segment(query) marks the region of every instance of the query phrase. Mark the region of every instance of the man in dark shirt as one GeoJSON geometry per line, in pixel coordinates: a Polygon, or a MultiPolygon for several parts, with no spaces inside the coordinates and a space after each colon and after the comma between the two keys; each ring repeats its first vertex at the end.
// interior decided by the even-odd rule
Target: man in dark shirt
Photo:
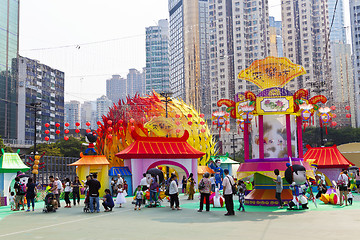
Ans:
{"type": "Polygon", "coordinates": [[[16,207],[15,210],[18,211],[20,206],[21,205],[22,205],[22,209],[20,210],[25,210],[24,207],[24,203],[25,193],[22,189],[20,179],[19,177],[16,177],[15,180],[14,188],[16,193],[15,200],[16,207]]]}
{"type": "Polygon", "coordinates": [[[94,200],[96,204],[96,212],[98,213],[100,212],[99,203],[99,189],[101,188],[101,184],[100,183],[97,179],[97,175],[95,172],[92,179],[86,182],[86,186],[87,184],[89,187],[90,206],[90,210],[92,214],[94,211],[94,200]]]}

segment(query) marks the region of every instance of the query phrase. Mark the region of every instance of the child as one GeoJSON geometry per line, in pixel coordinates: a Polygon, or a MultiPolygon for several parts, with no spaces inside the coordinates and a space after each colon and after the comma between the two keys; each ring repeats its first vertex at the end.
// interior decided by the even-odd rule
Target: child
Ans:
{"type": "Polygon", "coordinates": [[[124,180],[124,186],[123,187],[126,192],[128,191],[128,185],[126,180],[124,180]]]}
{"type": "Polygon", "coordinates": [[[103,198],[103,202],[102,205],[104,206],[105,210],[105,212],[109,212],[112,211],[113,206],[114,208],[114,204],[111,194],[110,189],[105,189],[105,194],[103,198]]]}
{"type": "Polygon", "coordinates": [[[246,187],[243,181],[241,180],[239,180],[238,187],[238,193],[240,206],[239,206],[238,210],[239,212],[242,208],[242,212],[245,212],[244,204],[245,200],[245,191],[246,187]]]}
{"type": "Polygon", "coordinates": [[[12,195],[9,197],[9,201],[11,208],[11,210],[14,210],[15,208],[15,199],[14,192],[9,193],[12,195]]]}
{"type": "Polygon", "coordinates": [[[116,192],[118,192],[115,204],[120,204],[119,206],[121,209],[122,205],[122,204],[126,203],[125,195],[126,191],[123,188],[122,184],[119,184],[118,191],[116,192]]]}
{"type": "Polygon", "coordinates": [[[134,210],[137,210],[137,206],[138,206],[138,210],[141,210],[141,204],[143,200],[143,192],[141,190],[141,186],[138,186],[137,192],[136,195],[136,201],[134,210]]]}
{"type": "Polygon", "coordinates": [[[352,205],[353,199],[353,195],[351,191],[351,189],[348,190],[348,195],[347,196],[349,204],[352,205]]]}

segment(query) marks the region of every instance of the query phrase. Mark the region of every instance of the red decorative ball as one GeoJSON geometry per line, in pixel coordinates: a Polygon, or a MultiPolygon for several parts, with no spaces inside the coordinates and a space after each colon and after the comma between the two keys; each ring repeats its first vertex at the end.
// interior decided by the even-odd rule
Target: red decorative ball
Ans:
{"type": "Polygon", "coordinates": [[[146,120],[143,116],[141,119],[142,122],[145,122],[146,120]]]}
{"type": "Polygon", "coordinates": [[[332,106],[329,108],[333,111],[336,110],[336,106],[332,106]]]}
{"type": "Polygon", "coordinates": [[[333,121],[332,121],[331,125],[335,127],[337,124],[337,122],[333,121]]]}
{"type": "Polygon", "coordinates": [[[182,131],[180,129],[176,129],[176,133],[180,133],[182,131]]]}
{"type": "Polygon", "coordinates": [[[225,130],[226,132],[230,132],[230,128],[226,128],[225,130]]]}
{"type": "Polygon", "coordinates": [[[174,122],[177,124],[175,125],[179,125],[178,126],[182,123],[179,121],[174,122]]]}
{"type": "Polygon", "coordinates": [[[176,118],[180,118],[180,115],[178,114],[175,115],[176,118]]]}
{"type": "Polygon", "coordinates": [[[86,122],[86,126],[90,126],[92,124],[90,122],[86,122]]]}
{"type": "Polygon", "coordinates": [[[60,130],[56,130],[56,134],[60,134],[60,130]]]}
{"type": "Polygon", "coordinates": [[[49,134],[51,132],[48,130],[43,131],[46,133],[44,134],[49,134]]]}
{"type": "Polygon", "coordinates": [[[69,127],[70,124],[69,123],[65,123],[65,127],[69,127]]]}
{"type": "Polygon", "coordinates": [[[119,131],[123,131],[125,129],[123,127],[119,127],[119,131]]]}
{"type": "Polygon", "coordinates": [[[77,122],[75,124],[77,127],[81,125],[79,124],[81,123],[77,122]]]}
{"type": "Polygon", "coordinates": [[[201,121],[200,124],[203,125],[206,123],[203,121],[201,121]]]}
{"type": "Polygon", "coordinates": [[[113,135],[109,134],[107,137],[110,139],[114,138],[113,137],[113,135]]]}
{"type": "Polygon", "coordinates": [[[50,127],[50,125],[51,124],[47,123],[45,125],[46,128],[50,127]]]}
{"type": "Polygon", "coordinates": [[[203,114],[198,115],[202,118],[204,118],[205,115],[203,114]]]}
{"type": "Polygon", "coordinates": [[[230,124],[230,122],[231,121],[227,120],[225,122],[226,125],[230,124]]]}
{"type": "Polygon", "coordinates": [[[97,125],[101,125],[101,122],[99,121],[97,121],[97,125]]]}
{"type": "Polygon", "coordinates": [[[50,139],[47,135],[45,138],[45,141],[49,141],[50,139]]]}
{"type": "Polygon", "coordinates": [[[107,121],[108,125],[112,125],[112,121],[110,120],[107,121]]]}
{"type": "Polygon", "coordinates": [[[120,125],[123,124],[123,120],[119,120],[118,122],[120,125]]]}
{"type": "Polygon", "coordinates": [[[102,128],[98,128],[97,131],[97,132],[101,132],[102,130],[102,128]]]}
{"type": "Polygon", "coordinates": [[[202,133],[205,133],[206,130],[203,128],[201,130],[202,133]]]}
{"type": "Polygon", "coordinates": [[[225,116],[228,117],[229,117],[229,113],[225,113],[225,116]]]}
{"type": "Polygon", "coordinates": [[[346,114],[346,118],[351,118],[351,114],[346,114]]]}
{"type": "Polygon", "coordinates": [[[131,126],[130,128],[132,132],[133,131],[135,130],[135,126],[131,126]]]}
{"type": "Polygon", "coordinates": [[[346,110],[350,110],[352,108],[350,106],[346,106],[345,108],[346,110]]]}
{"type": "Polygon", "coordinates": [[[212,124],[215,125],[216,125],[216,121],[213,121],[212,124]]]}
{"type": "Polygon", "coordinates": [[[188,118],[192,118],[192,114],[188,114],[188,116],[187,114],[188,118]]]}
{"type": "Polygon", "coordinates": [[[66,135],[64,138],[65,141],[68,141],[69,139],[68,135],[67,137],[66,135]]]}
{"type": "Polygon", "coordinates": [[[57,128],[60,127],[60,123],[56,123],[55,125],[57,128]]]}
{"type": "Polygon", "coordinates": [[[91,129],[86,129],[86,132],[89,133],[91,132],[91,129]]]}
{"type": "Polygon", "coordinates": [[[332,114],[332,118],[336,118],[338,116],[336,114],[332,114]]]}
{"type": "Polygon", "coordinates": [[[130,120],[130,123],[134,123],[135,121],[132,117],[130,120]]]}
{"type": "Polygon", "coordinates": [[[67,130],[66,128],[64,131],[65,134],[68,134],[69,132],[68,128],[67,130]]]}
{"type": "Polygon", "coordinates": [[[80,133],[80,129],[75,129],[76,134],[77,133],[80,133]]]}
{"type": "Polygon", "coordinates": [[[191,127],[192,123],[191,120],[190,122],[189,120],[188,125],[190,125],[191,127]]]}
{"type": "Polygon", "coordinates": [[[113,129],[112,127],[108,127],[108,129],[106,129],[110,132],[114,130],[113,129]]]}

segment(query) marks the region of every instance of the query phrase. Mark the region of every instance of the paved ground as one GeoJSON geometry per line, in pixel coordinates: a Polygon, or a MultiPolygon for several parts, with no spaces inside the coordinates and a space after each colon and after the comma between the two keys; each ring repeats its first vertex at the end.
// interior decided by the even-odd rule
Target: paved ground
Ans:
{"type": "Polygon", "coordinates": [[[198,205],[198,200],[188,201],[181,196],[182,211],[171,211],[166,202],[162,208],[143,209],[139,211],[133,211],[133,205],[128,204],[123,208],[116,208],[112,213],[82,213],[82,205],[68,209],[61,208],[57,213],[41,213],[43,203],[39,203],[35,212],[10,212],[8,208],[0,207],[0,239],[123,239],[206,239],[250,239],[254,240],[261,239],[295,239],[341,239],[352,238],[358,235],[358,229],[360,225],[360,202],[356,201],[353,206],[344,207],[327,205],[320,203],[316,210],[313,204],[309,205],[311,209],[306,211],[290,211],[273,208],[246,207],[247,213],[236,212],[236,216],[230,217],[224,216],[225,209],[213,209],[209,212],[198,213],[196,209],[198,205]]]}

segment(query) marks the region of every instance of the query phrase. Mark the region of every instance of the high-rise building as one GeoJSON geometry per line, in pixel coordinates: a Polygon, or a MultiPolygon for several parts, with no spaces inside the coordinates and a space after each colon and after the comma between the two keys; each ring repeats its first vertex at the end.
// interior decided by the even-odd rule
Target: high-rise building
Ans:
{"type": "Polygon", "coordinates": [[[146,90],[146,94],[150,94],[154,90],[159,93],[162,92],[169,92],[170,90],[169,60],[169,25],[167,19],[163,19],[159,21],[157,26],[151,26],[146,28],[146,90]]]}
{"type": "Polygon", "coordinates": [[[328,10],[329,20],[330,24],[331,24],[333,17],[334,19],[333,24],[331,28],[330,37],[330,41],[333,42],[339,42],[345,44],[346,42],[346,33],[345,29],[344,12],[344,4],[343,0],[327,0],[328,10]],[[334,15],[334,9],[335,11],[335,16],[334,15]],[[335,10],[335,6],[336,6],[336,10],[335,10]]]}
{"type": "Polygon", "coordinates": [[[96,101],[86,101],[82,104],[81,105],[81,126],[85,127],[87,122],[89,122],[90,123],[92,128],[96,128],[97,122],[96,105],[96,101]]]}
{"type": "MultiPolygon", "coordinates": [[[[68,102],[65,102],[65,122],[69,123],[69,129],[74,129],[76,128],[76,124],[77,122],[80,123],[80,102],[75,100],[72,100],[68,102]]],[[[82,126],[81,124],[80,128],[84,128],[87,126],[82,126]]]]}
{"type": "Polygon", "coordinates": [[[0,0],[0,127],[0,137],[7,139],[16,139],[17,135],[17,86],[18,82],[17,65],[19,34],[19,0],[0,0]]]}
{"type": "Polygon", "coordinates": [[[133,97],[135,94],[145,95],[145,81],[144,77],[145,75],[146,74],[142,73],[136,69],[132,68],[133,69],[129,69],[129,72],[127,76],[127,96],[133,97]]]}
{"type": "Polygon", "coordinates": [[[170,19],[169,23],[170,35],[170,86],[174,97],[181,97],[186,103],[195,107],[195,109],[200,110],[209,116],[209,111],[210,107],[208,103],[210,99],[209,88],[208,33],[209,35],[208,26],[208,0],[169,0],[169,11],[170,19]]]}
{"type": "Polygon", "coordinates": [[[117,103],[118,103],[119,100],[125,100],[127,95],[127,80],[123,78],[119,75],[112,75],[112,78],[107,80],[106,81],[106,95],[112,102],[117,103]]]}
{"type": "Polygon", "coordinates": [[[286,86],[287,90],[295,91],[302,88],[309,90],[310,96],[321,94],[326,95],[331,103],[333,94],[332,85],[331,66],[330,43],[328,38],[329,30],[329,24],[327,4],[325,0],[284,0],[281,2],[282,10],[282,24],[284,47],[284,56],[288,58],[295,63],[303,66],[306,70],[307,74],[298,77],[290,81],[286,86]]]}
{"type": "Polygon", "coordinates": [[[360,127],[360,0],[350,0],[350,19],[351,31],[352,45],[353,59],[354,73],[355,95],[355,103],[356,123],[357,127],[360,127]]]}
{"type": "Polygon", "coordinates": [[[46,135],[43,131],[50,130],[50,141],[58,140],[61,137],[55,134],[56,128],[55,124],[60,122],[62,130],[64,121],[64,72],[52,68],[37,61],[25,57],[19,56],[18,67],[19,74],[18,95],[18,117],[17,126],[18,130],[17,137],[18,141],[33,141],[35,133],[34,129],[36,120],[37,125],[36,134],[36,139],[43,142],[46,135]],[[37,117],[35,120],[34,108],[30,104],[39,103],[37,117]],[[49,128],[44,127],[46,123],[50,124],[49,128]]]}
{"type": "Polygon", "coordinates": [[[271,16],[269,18],[269,22],[270,42],[270,56],[281,57],[283,57],[283,49],[282,30],[282,25],[281,21],[275,21],[275,17],[271,16]]]}
{"type": "Polygon", "coordinates": [[[107,114],[109,112],[109,108],[113,106],[113,102],[110,100],[104,95],[102,97],[98,98],[97,97],[96,104],[96,114],[97,112],[96,122],[99,121],[103,122],[102,121],[102,116],[107,114]]]}
{"type": "MultiPolygon", "coordinates": [[[[270,51],[268,1],[240,0],[226,0],[222,1],[214,0],[209,0],[210,30],[210,62],[211,112],[219,110],[225,111],[227,107],[217,108],[217,101],[224,98],[234,100],[236,92],[244,92],[248,90],[256,92],[260,89],[254,84],[237,78],[238,74],[244,69],[250,66],[253,61],[258,59],[262,59],[269,56],[270,51]]],[[[222,133],[220,139],[223,153],[227,152],[231,153],[233,151],[231,147],[234,143],[230,143],[233,138],[232,134],[222,133]]],[[[236,129],[235,123],[231,122],[231,129],[236,129]]]]}

